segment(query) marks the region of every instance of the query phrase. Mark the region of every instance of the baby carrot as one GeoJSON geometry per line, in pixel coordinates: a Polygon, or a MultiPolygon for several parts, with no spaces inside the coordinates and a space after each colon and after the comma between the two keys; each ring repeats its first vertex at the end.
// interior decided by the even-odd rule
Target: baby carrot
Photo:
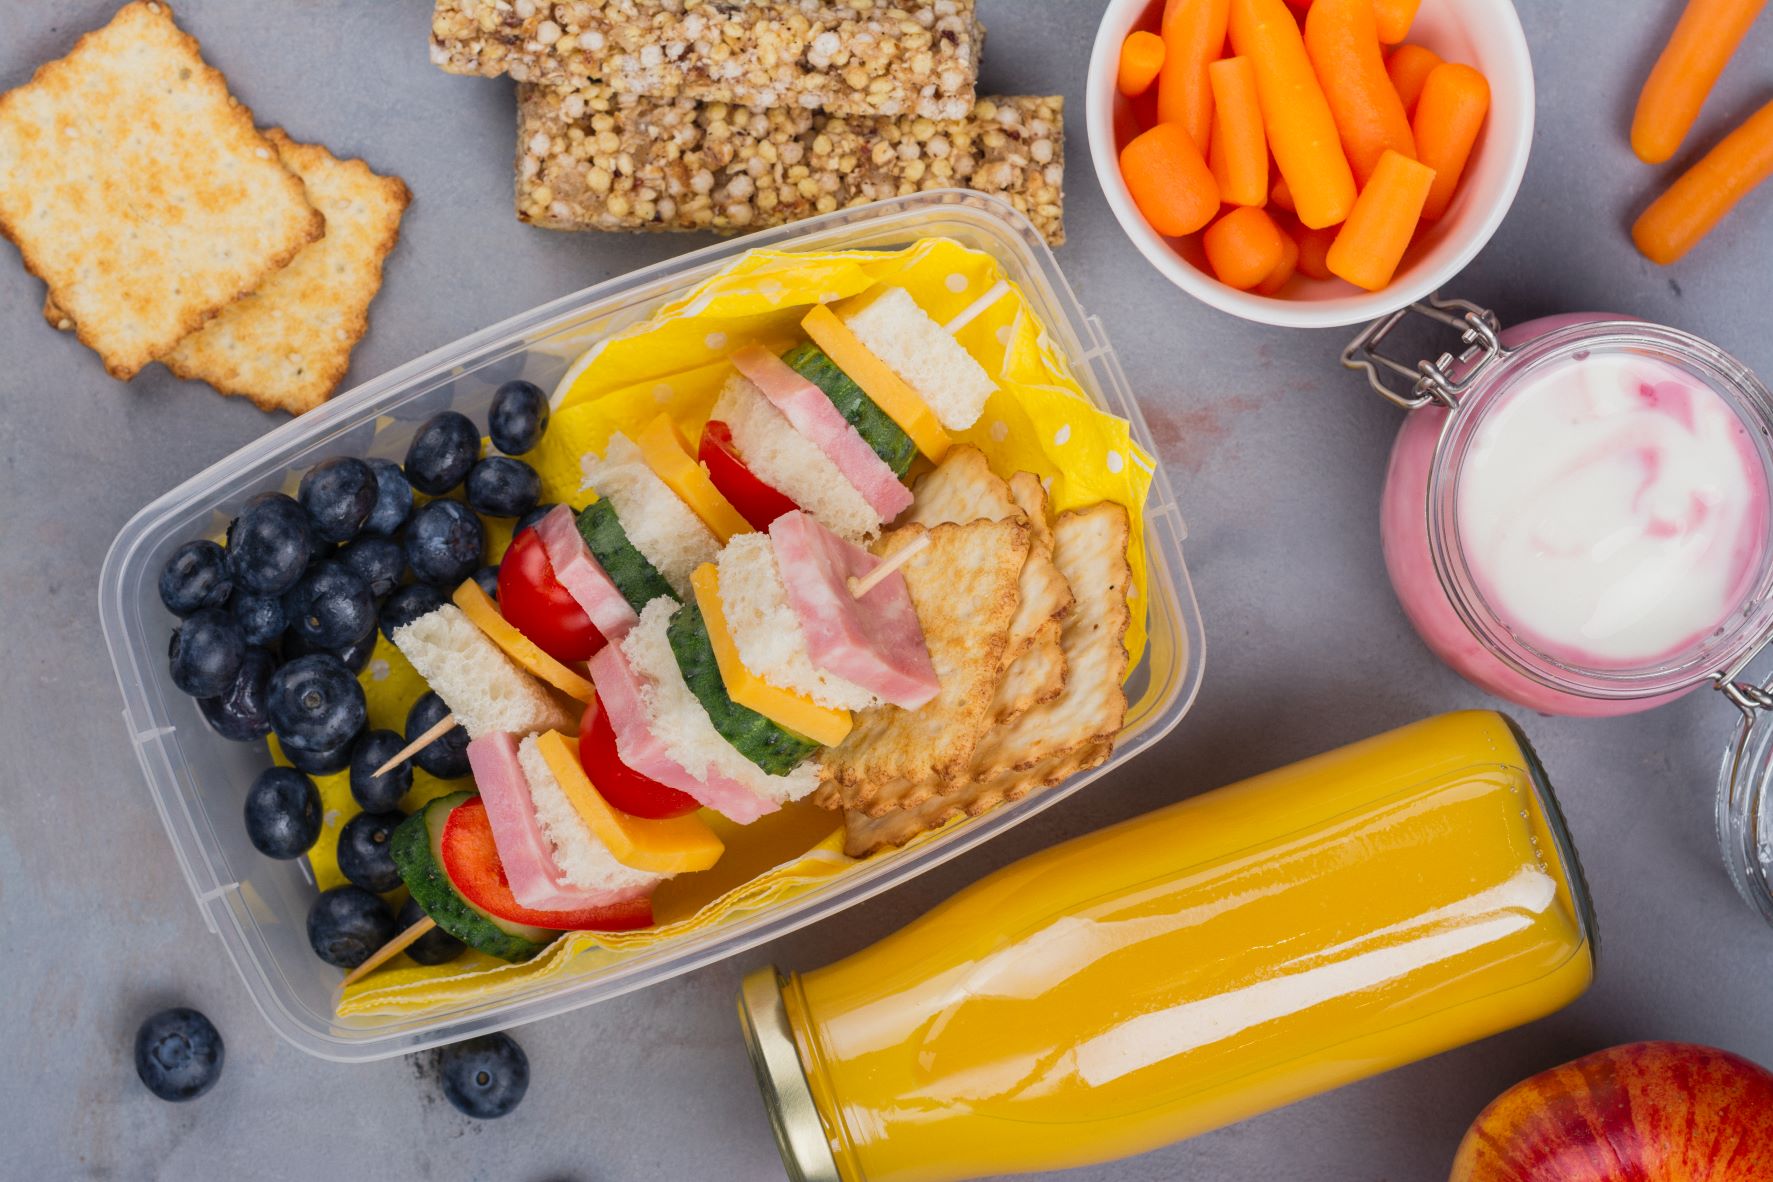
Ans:
{"type": "Polygon", "coordinates": [[[1209,264],[1220,281],[1239,290],[1251,289],[1269,276],[1281,262],[1284,255],[1283,234],[1266,212],[1258,207],[1243,206],[1235,208],[1216,221],[1202,236],[1202,245],[1209,264]]]}
{"type": "Polygon", "coordinates": [[[1284,177],[1277,177],[1270,192],[1270,202],[1284,210],[1292,213],[1295,209],[1295,204],[1290,190],[1287,185],[1284,177]]]}
{"type": "Polygon", "coordinates": [[[1380,42],[1389,45],[1401,43],[1408,34],[1420,4],[1420,0],[1373,0],[1377,36],[1380,42]]]}
{"type": "Polygon", "coordinates": [[[1436,176],[1432,167],[1387,149],[1327,252],[1325,263],[1329,272],[1367,290],[1376,291],[1388,285],[1415,231],[1436,176]]]}
{"type": "Polygon", "coordinates": [[[1386,60],[1386,71],[1407,115],[1413,116],[1424,84],[1429,73],[1443,61],[1433,50],[1414,44],[1398,45],[1386,60]]]}
{"type": "Polygon", "coordinates": [[[1263,206],[1268,200],[1268,151],[1253,67],[1247,58],[1233,57],[1210,63],[1208,70],[1215,112],[1209,162],[1224,202],[1246,206],[1263,206]]]}
{"type": "Polygon", "coordinates": [[[1381,155],[1388,149],[1414,159],[1416,151],[1409,120],[1386,71],[1375,28],[1373,0],[1314,0],[1304,26],[1304,44],[1332,113],[1340,141],[1357,184],[1365,186],[1381,155]]]}
{"type": "Polygon", "coordinates": [[[1121,171],[1136,204],[1152,227],[1165,236],[1182,236],[1200,229],[1218,212],[1220,201],[1216,180],[1186,130],[1177,123],[1160,123],[1129,142],[1120,152],[1121,171]]]}
{"type": "Polygon", "coordinates": [[[1654,262],[1665,265],[1680,259],[1746,194],[1773,174],[1773,102],[1769,102],[1727,135],[1645,210],[1633,226],[1632,238],[1642,253],[1654,262]]]}
{"type": "Polygon", "coordinates": [[[1159,35],[1150,31],[1140,30],[1130,34],[1123,43],[1119,60],[1117,83],[1119,91],[1130,98],[1144,93],[1157,78],[1163,64],[1165,55],[1165,43],[1159,35]]]}
{"type": "Polygon", "coordinates": [[[1297,22],[1281,0],[1232,0],[1229,25],[1234,52],[1251,59],[1256,73],[1260,104],[1271,150],[1292,194],[1300,220],[1308,227],[1322,227],[1343,221],[1354,202],[1356,191],[1353,175],[1341,147],[1330,107],[1314,73],[1297,22]]]}
{"type": "Polygon", "coordinates": [[[1297,271],[1313,279],[1327,280],[1333,277],[1327,265],[1327,254],[1339,231],[1338,226],[1316,229],[1302,228],[1297,239],[1299,251],[1297,271]]]}
{"type": "Polygon", "coordinates": [[[1296,270],[1300,255],[1299,246],[1290,234],[1283,228],[1279,228],[1281,239],[1282,255],[1279,261],[1266,277],[1256,285],[1255,290],[1258,294],[1269,296],[1277,294],[1291,279],[1296,270]]]}
{"type": "Polygon", "coordinates": [[[1767,0],[1689,0],[1672,34],[1646,80],[1635,111],[1630,137],[1634,152],[1646,163],[1662,163],[1675,153],[1720,74],[1767,0]]]}
{"type": "Polygon", "coordinates": [[[1444,63],[1432,70],[1425,82],[1413,121],[1418,160],[1435,170],[1433,189],[1422,212],[1423,220],[1436,220],[1445,214],[1487,113],[1490,95],[1487,79],[1474,68],[1456,63],[1444,63]]]}
{"type": "Polygon", "coordinates": [[[1158,120],[1183,125],[1204,158],[1212,128],[1213,98],[1207,73],[1208,64],[1222,55],[1226,36],[1228,0],[1167,0],[1162,22],[1162,35],[1167,52],[1158,79],[1158,120]]]}

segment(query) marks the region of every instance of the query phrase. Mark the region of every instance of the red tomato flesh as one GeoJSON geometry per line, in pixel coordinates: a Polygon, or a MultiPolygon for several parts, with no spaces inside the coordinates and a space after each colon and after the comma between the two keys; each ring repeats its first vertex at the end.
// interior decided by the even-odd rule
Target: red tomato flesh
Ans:
{"type": "Polygon", "coordinates": [[[756,530],[763,531],[779,516],[797,509],[796,503],[752,473],[737,453],[730,428],[723,421],[711,420],[706,424],[699,443],[698,458],[705,465],[716,488],[756,530]]]}
{"type": "Polygon", "coordinates": [[[688,815],[701,807],[693,797],[682,791],[660,783],[630,768],[621,761],[612,724],[594,700],[583,717],[578,746],[581,764],[592,783],[609,804],[627,814],[648,819],[664,819],[688,815]]]}
{"type": "Polygon", "coordinates": [[[617,931],[643,928],[653,924],[651,900],[646,896],[616,904],[573,911],[539,911],[519,905],[513,896],[498,853],[484,803],[477,795],[453,809],[447,818],[440,843],[445,872],[458,892],[472,904],[505,921],[558,931],[617,931]]]}
{"type": "Polygon", "coordinates": [[[587,660],[607,643],[580,605],[556,579],[543,544],[534,529],[526,529],[513,540],[499,567],[497,603],[502,616],[528,639],[557,660],[565,662],[587,660]]]}

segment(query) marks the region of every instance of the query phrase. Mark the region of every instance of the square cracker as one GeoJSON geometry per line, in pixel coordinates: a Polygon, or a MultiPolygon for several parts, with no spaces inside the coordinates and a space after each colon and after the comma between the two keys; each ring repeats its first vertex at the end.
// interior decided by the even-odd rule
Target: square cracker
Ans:
{"type": "Polygon", "coordinates": [[[197,41],[177,28],[164,2],[133,0],[103,28],[85,34],[66,57],[43,65],[29,82],[0,97],[0,232],[17,244],[27,269],[45,280],[55,303],[69,315],[81,340],[97,352],[112,375],[128,379],[238,297],[254,289],[324,231],[324,216],[309,203],[299,179],[280,163],[271,144],[255,129],[250,111],[231,96],[223,76],[203,61],[197,41]]]}

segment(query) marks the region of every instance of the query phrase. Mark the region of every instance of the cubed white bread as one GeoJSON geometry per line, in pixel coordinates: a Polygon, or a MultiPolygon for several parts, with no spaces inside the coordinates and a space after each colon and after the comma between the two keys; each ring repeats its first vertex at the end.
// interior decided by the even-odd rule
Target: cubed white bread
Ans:
{"type": "Polygon", "coordinates": [[[577,717],[564,708],[544,684],[517,666],[453,604],[445,604],[391,633],[394,644],[440,697],[473,739],[495,732],[526,734],[555,729],[576,730],[577,717]]]}
{"type": "Polygon", "coordinates": [[[586,487],[595,488],[599,496],[609,499],[630,542],[639,550],[682,598],[692,594],[691,575],[698,566],[713,559],[720,545],[715,535],[647,465],[638,447],[619,431],[612,435],[601,459],[590,453],[581,461],[586,487]]]}
{"type": "Polygon", "coordinates": [[[883,521],[823,450],[796,429],[750,380],[736,373],[729,378],[710,417],[727,423],[744,464],[760,479],[785,495],[826,527],[849,540],[860,540],[878,535],[883,521]]]}
{"type": "Polygon", "coordinates": [[[800,620],[789,601],[767,532],[734,536],[718,558],[718,580],[722,608],[743,665],[754,675],[775,686],[804,694],[822,706],[858,711],[880,703],[880,699],[859,685],[820,669],[812,662],[800,620]]]}
{"type": "Polygon", "coordinates": [[[932,409],[945,428],[958,431],[974,426],[996,385],[979,363],[901,288],[891,286],[846,313],[843,321],[865,346],[917,392],[932,409]]]}
{"type": "Polygon", "coordinates": [[[656,883],[668,877],[630,868],[619,862],[573,807],[538,747],[536,736],[531,735],[521,740],[517,756],[530,790],[530,795],[540,827],[551,845],[556,865],[570,885],[588,890],[629,891],[656,883]]]}
{"type": "Polygon", "coordinates": [[[671,758],[696,775],[709,767],[767,800],[786,802],[801,799],[818,787],[817,760],[808,759],[785,776],[769,775],[728,743],[717,731],[707,713],[685,681],[669,643],[666,629],[680,605],[661,598],[654,600],[642,611],[638,625],[621,641],[623,651],[638,674],[653,734],[662,742],[671,758]]]}

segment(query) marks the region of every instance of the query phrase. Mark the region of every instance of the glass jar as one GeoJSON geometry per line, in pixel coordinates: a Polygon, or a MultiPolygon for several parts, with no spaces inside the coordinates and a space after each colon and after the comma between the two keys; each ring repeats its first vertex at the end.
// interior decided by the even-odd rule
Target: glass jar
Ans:
{"type": "Polygon", "coordinates": [[[979,882],[874,946],[812,973],[784,977],[767,968],[747,979],[739,1002],[748,1044],[790,1178],[823,1182],[936,1182],[1096,1163],[1152,1149],[1550,1014],[1578,996],[1592,979],[1593,922],[1585,886],[1550,786],[1520,732],[1500,714],[1474,711],[1442,716],[1174,805],[1031,856],[979,882]]]}

